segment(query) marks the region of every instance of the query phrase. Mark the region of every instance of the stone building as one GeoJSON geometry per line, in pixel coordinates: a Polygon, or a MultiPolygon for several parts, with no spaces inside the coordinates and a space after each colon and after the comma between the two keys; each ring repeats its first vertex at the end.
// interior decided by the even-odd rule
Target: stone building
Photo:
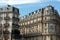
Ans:
{"type": "MultiPolygon", "coordinates": [[[[18,31],[19,26],[18,24],[19,20],[19,9],[11,6],[9,5],[6,7],[0,8],[0,40],[15,40],[16,36],[14,35],[16,35],[16,31],[18,31]]],[[[18,33],[19,33],[20,32],[18,32],[18,33]]]]}
{"type": "Polygon", "coordinates": [[[57,11],[53,6],[49,5],[45,7],[30,13],[28,13],[30,14],[22,17],[21,16],[19,23],[20,27],[18,28],[20,28],[20,32],[21,32],[24,39],[25,40],[60,40],[60,17],[57,11]]]}

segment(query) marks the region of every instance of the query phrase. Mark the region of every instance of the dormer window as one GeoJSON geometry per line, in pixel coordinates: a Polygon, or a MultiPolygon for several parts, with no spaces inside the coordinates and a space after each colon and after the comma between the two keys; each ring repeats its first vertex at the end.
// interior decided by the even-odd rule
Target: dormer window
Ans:
{"type": "Polygon", "coordinates": [[[29,17],[31,14],[32,13],[29,13],[29,17]]]}
{"type": "Polygon", "coordinates": [[[6,9],[9,10],[9,8],[6,9]]]}
{"type": "Polygon", "coordinates": [[[8,5],[8,7],[11,7],[11,5],[8,5]]]}
{"type": "Polygon", "coordinates": [[[36,13],[38,12],[36,11],[35,11],[36,13]]]}
{"type": "Polygon", "coordinates": [[[35,12],[32,12],[32,16],[34,13],[35,12]]]}
{"type": "Polygon", "coordinates": [[[3,10],[1,7],[0,9],[3,10]]]}
{"type": "Polygon", "coordinates": [[[4,26],[6,28],[10,27],[9,26],[9,23],[5,23],[4,26]]]}
{"type": "Polygon", "coordinates": [[[10,20],[10,17],[8,16],[3,18],[6,20],[10,20]]]}
{"type": "Polygon", "coordinates": [[[17,9],[15,9],[15,12],[17,12],[17,9]]]}
{"type": "Polygon", "coordinates": [[[47,9],[47,14],[49,12],[47,9]]]}

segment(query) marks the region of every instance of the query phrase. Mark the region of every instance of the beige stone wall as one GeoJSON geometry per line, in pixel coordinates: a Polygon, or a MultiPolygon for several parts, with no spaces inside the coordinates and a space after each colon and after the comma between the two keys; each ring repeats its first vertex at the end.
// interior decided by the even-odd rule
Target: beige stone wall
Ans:
{"type": "Polygon", "coordinates": [[[23,32],[23,36],[24,35],[27,37],[26,40],[56,40],[56,39],[58,40],[59,40],[59,38],[57,39],[57,38],[56,34],[57,36],[57,32],[59,36],[60,30],[59,32],[60,28],[59,26],[60,26],[59,22],[60,24],[59,18],[60,20],[60,18],[56,10],[54,9],[52,8],[54,7],[48,6],[43,9],[40,10],[42,11],[38,11],[36,12],[38,13],[34,12],[35,13],[28,16],[25,18],[25,15],[24,18],[20,20],[20,32],[23,32]],[[42,36],[43,37],[40,36],[41,34],[42,36]],[[57,17],[57,15],[58,15],[58,16],[57,17]],[[33,36],[35,37],[32,37],[33,36]],[[40,38],[41,38],[42,39],[40,39],[40,38]]]}
{"type": "Polygon", "coordinates": [[[19,16],[18,14],[20,13],[18,12],[19,10],[17,8],[14,7],[14,10],[13,10],[13,7],[9,5],[9,6],[3,8],[0,8],[0,24],[2,24],[2,26],[0,26],[1,29],[3,30],[0,30],[0,35],[2,35],[2,38],[0,37],[1,39],[0,40],[5,40],[6,39],[6,40],[11,40],[11,34],[13,29],[14,29],[12,28],[13,26],[12,26],[12,23],[16,22],[16,24],[18,24],[18,22],[15,19],[14,22],[13,21],[14,18],[13,18],[13,15],[17,20],[19,16]],[[7,30],[9,32],[9,34],[3,34],[3,31],[6,31],[7,30]],[[9,26],[7,27],[4,24],[9,24],[9,26]],[[1,10],[1,9],[3,9],[1,10]],[[2,31],[2,33],[1,32],[2,31]],[[6,18],[7,18],[7,19],[6,18]],[[5,37],[5,38],[4,38],[5,37]],[[6,38],[7,38],[7,39],[6,38]]]}

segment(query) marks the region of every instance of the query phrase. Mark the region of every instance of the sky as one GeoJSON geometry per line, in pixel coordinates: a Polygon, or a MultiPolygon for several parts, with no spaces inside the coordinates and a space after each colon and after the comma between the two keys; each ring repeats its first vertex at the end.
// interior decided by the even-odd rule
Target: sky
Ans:
{"type": "Polygon", "coordinates": [[[58,10],[59,15],[60,13],[60,7],[59,3],[60,5],[60,0],[0,0],[0,7],[2,7],[3,5],[3,8],[5,4],[6,6],[8,4],[13,6],[19,8],[20,16],[28,15],[30,13],[34,11],[42,8],[48,6],[48,4],[52,5],[56,10],[58,10]]]}

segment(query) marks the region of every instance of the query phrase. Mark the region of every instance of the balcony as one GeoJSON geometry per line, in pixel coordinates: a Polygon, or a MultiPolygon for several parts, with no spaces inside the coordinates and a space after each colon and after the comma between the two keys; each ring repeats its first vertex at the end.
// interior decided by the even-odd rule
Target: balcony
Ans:
{"type": "Polygon", "coordinates": [[[12,30],[12,38],[17,39],[19,39],[20,33],[20,31],[15,29],[16,30],[12,30]],[[17,36],[17,37],[16,38],[16,36],[17,36]]]}
{"type": "Polygon", "coordinates": [[[44,22],[42,23],[50,22],[52,20],[47,19],[42,21],[44,22]]]}
{"type": "Polygon", "coordinates": [[[48,33],[42,33],[42,35],[55,35],[57,33],[52,33],[46,32],[48,33]]]}
{"type": "Polygon", "coordinates": [[[18,17],[13,17],[12,20],[13,18],[13,22],[14,20],[19,21],[19,18],[18,17]]]}
{"type": "Polygon", "coordinates": [[[0,35],[0,40],[2,37],[2,32],[0,35]]]}
{"type": "Polygon", "coordinates": [[[13,29],[18,29],[19,27],[19,25],[17,24],[12,23],[13,27],[13,29]]]}
{"type": "Polygon", "coordinates": [[[35,32],[31,33],[24,34],[23,33],[24,37],[33,36],[42,35],[42,33],[41,32],[37,33],[39,32],[35,32]]]}
{"type": "Polygon", "coordinates": [[[10,20],[10,18],[11,17],[8,16],[4,17],[4,20],[10,20]]]}
{"type": "Polygon", "coordinates": [[[55,23],[59,22],[55,19],[47,19],[42,21],[44,22],[42,23],[51,22],[55,23]]]}
{"type": "Polygon", "coordinates": [[[5,30],[4,32],[3,30],[3,36],[5,40],[8,40],[9,38],[9,31],[5,30]]]}
{"type": "Polygon", "coordinates": [[[9,26],[9,23],[5,23],[4,26],[6,28],[10,27],[9,26]]]}
{"type": "Polygon", "coordinates": [[[3,33],[4,34],[8,34],[11,33],[7,30],[4,30],[3,33]]]}

